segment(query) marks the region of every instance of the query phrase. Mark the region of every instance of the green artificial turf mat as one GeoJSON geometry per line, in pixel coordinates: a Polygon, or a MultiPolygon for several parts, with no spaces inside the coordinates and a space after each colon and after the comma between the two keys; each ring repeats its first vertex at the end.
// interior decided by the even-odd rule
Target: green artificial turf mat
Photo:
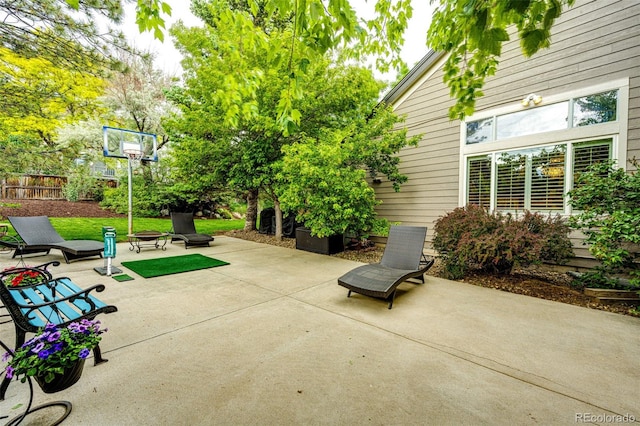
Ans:
{"type": "Polygon", "coordinates": [[[148,278],[179,273],[227,265],[230,263],[198,254],[187,255],[168,257],[164,257],[146,260],[121,262],[121,265],[129,269],[144,278],[148,278]]]}
{"type": "Polygon", "coordinates": [[[121,274],[117,275],[113,275],[112,278],[117,281],[120,282],[134,280],[134,278],[126,274],[121,274]]]}

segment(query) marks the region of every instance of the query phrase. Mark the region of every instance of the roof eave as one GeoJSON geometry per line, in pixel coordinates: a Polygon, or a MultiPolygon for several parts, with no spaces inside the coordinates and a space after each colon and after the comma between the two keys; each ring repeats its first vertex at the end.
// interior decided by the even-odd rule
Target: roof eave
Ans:
{"type": "Polygon", "coordinates": [[[429,50],[425,56],[406,74],[404,78],[389,91],[382,99],[380,103],[388,104],[392,104],[397,100],[425,74],[431,67],[435,63],[446,53],[444,52],[437,52],[433,50],[429,50]]]}

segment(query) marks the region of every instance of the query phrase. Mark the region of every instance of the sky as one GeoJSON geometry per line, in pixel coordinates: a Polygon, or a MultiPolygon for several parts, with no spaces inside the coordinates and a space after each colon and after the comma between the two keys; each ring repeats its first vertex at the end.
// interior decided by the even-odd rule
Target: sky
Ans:
{"type": "MultiPolygon", "coordinates": [[[[139,49],[152,51],[156,53],[156,66],[171,75],[179,75],[181,71],[180,62],[182,58],[179,52],[175,49],[170,35],[165,32],[165,40],[162,44],[149,33],[140,34],[135,23],[135,4],[127,4],[125,8],[125,20],[122,28],[130,42],[139,49]]],[[[405,37],[405,43],[401,56],[411,69],[427,52],[426,41],[426,34],[431,18],[433,7],[428,0],[413,0],[412,5],[414,9],[413,17],[410,22],[405,37]]],[[[189,8],[190,2],[183,0],[166,0],[172,8],[172,15],[166,19],[166,29],[170,28],[173,23],[180,20],[188,27],[201,25],[201,21],[190,13],[189,8]]],[[[351,0],[352,6],[361,17],[372,13],[374,0],[351,0]]],[[[381,76],[385,79],[392,79],[392,76],[381,76]]]]}

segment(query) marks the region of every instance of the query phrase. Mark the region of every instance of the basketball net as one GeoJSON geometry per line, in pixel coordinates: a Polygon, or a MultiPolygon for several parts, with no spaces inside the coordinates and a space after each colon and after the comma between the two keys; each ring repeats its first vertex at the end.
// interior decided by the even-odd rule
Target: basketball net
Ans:
{"type": "Polygon", "coordinates": [[[138,166],[143,156],[143,152],[139,150],[133,149],[126,149],[124,150],[123,151],[124,155],[128,158],[131,163],[132,166],[138,166]]]}

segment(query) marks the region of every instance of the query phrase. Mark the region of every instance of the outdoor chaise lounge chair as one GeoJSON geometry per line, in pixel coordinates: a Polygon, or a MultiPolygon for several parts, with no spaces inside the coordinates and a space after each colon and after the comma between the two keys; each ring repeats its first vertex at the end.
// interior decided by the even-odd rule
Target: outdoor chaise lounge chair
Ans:
{"type": "Polygon", "coordinates": [[[62,253],[65,259],[66,263],[70,263],[70,261],[94,256],[102,257],[102,252],[104,249],[104,245],[101,241],[87,240],[66,240],[61,237],[53,227],[47,216],[33,216],[29,217],[7,217],[19,237],[21,241],[9,243],[11,247],[15,249],[13,257],[42,252],[46,254],[52,249],[59,249],[62,253]]]}
{"type": "Polygon", "coordinates": [[[427,227],[403,226],[391,226],[388,240],[380,263],[363,265],[352,270],[338,279],[338,284],[349,289],[348,298],[352,291],[368,296],[385,299],[389,302],[388,309],[392,308],[397,288],[401,283],[411,278],[419,279],[424,283],[424,274],[434,263],[433,259],[427,259],[422,252],[427,231],[427,227]]]}
{"type": "Polygon", "coordinates": [[[190,246],[209,246],[209,243],[215,239],[212,236],[204,234],[197,233],[194,222],[193,213],[176,213],[172,212],[171,215],[172,225],[173,229],[171,235],[171,242],[176,241],[183,241],[186,249],[190,246]]]}

